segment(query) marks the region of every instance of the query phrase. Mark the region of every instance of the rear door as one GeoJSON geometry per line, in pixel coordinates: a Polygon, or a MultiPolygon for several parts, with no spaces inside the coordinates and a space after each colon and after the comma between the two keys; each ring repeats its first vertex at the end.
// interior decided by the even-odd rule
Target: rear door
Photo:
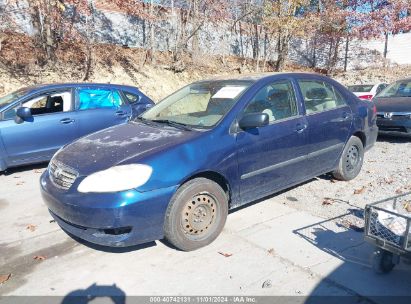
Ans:
{"type": "Polygon", "coordinates": [[[130,118],[132,114],[132,110],[128,102],[125,101],[118,90],[102,87],[81,87],[76,89],[76,117],[79,129],[79,137],[104,129],[108,127],[127,122],[130,118]]]}
{"type": "Polygon", "coordinates": [[[353,116],[350,108],[337,88],[323,79],[299,79],[298,82],[304,102],[306,113],[306,117],[308,124],[308,142],[309,146],[307,158],[310,160],[307,168],[313,177],[317,175],[333,168],[337,162],[347,140],[351,129],[352,119],[353,116]]]}
{"type": "Polygon", "coordinates": [[[307,125],[306,118],[300,113],[293,84],[290,80],[279,80],[264,86],[253,98],[245,108],[242,114],[262,112],[269,116],[269,125],[263,127],[241,131],[237,134],[236,141],[238,156],[238,164],[240,179],[240,192],[242,203],[248,202],[303,179],[305,174],[304,170],[307,145],[306,129],[307,125]]]}
{"type": "Polygon", "coordinates": [[[137,92],[123,91],[122,90],[122,94],[126,101],[130,104],[132,111],[132,117],[137,117],[148,109],[155,105],[154,104],[149,98],[148,98],[142,94],[138,94],[137,92]]]}
{"type": "Polygon", "coordinates": [[[0,122],[0,131],[7,157],[7,164],[10,166],[49,160],[60,147],[72,141],[77,135],[76,124],[73,111],[73,98],[72,89],[65,89],[60,91],[46,92],[38,94],[27,99],[2,114],[2,119],[0,122]],[[33,116],[31,120],[17,124],[14,119],[16,109],[22,106],[30,108],[33,116]]]}

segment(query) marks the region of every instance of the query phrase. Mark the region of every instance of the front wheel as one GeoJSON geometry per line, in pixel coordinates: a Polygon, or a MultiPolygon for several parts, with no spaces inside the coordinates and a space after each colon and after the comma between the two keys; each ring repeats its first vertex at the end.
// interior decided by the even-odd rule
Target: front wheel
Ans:
{"type": "Polygon", "coordinates": [[[195,178],[182,185],[177,191],[171,200],[167,209],[164,227],[164,232],[166,240],[179,249],[185,251],[191,251],[200,248],[209,244],[216,239],[224,227],[228,213],[228,199],[226,194],[222,188],[216,183],[206,178],[195,178]]]}
{"type": "Polygon", "coordinates": [[[363,164],[364,156],[364,148],[362,142],[359,138],[355,136],[351,136],[346,145],[339,161],[338,166],[336,170],[331,173],[336,179],[344,181],[348,181],[356,177],[360,172],[363,164]]]}

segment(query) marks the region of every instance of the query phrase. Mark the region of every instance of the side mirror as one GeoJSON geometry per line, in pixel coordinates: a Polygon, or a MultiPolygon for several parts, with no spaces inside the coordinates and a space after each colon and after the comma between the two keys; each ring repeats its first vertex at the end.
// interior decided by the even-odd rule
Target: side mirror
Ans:
{"type": "Polygon", "coordinates": [[[25,121],[30,120],[32,117],[31,109],[26,107],[19,107],[16,112],[16,116],[20,118],[25,121]]]}
{"type": "Polygon", "coordinates": [[[269,124],[269,118],[268,114],[264,113],[250,113],[252,114],[247,114],[241,118],[239,122],[239,126],[240,128],[245,130],[246,129],[256,128],[265,126],[269,124]]]}

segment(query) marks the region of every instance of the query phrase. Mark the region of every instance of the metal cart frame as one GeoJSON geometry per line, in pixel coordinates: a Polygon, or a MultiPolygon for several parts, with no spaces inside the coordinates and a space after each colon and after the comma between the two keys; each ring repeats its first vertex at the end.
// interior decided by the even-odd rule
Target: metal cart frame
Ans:
{"type": "Polygon", "coordinates": [[[411,212],[409,215],[390,210],[385,206],[392,205],[392,210],[397,210],[397,205],[404,202],[403,198],[409,198],[411,202],[411,192],[389,198],[370,204],[366,205],[364,214],[365,224],[365,233],[364,237],[366,241],[376,246],[373,258],[373,269],[380,273],[389,273],[400,260],[400,257],[405,259],[411,262],[411,212]],[[404,234],[399,234],[394,232],[381,223],[378,219],[378,212],[393,216],[398,222],[400,227],[404,229],[404,234]]]}

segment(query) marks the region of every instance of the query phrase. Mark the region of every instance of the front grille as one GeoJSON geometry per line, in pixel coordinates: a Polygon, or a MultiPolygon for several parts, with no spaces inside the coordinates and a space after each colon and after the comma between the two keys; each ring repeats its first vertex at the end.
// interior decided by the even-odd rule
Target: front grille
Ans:
{"type": "Polygon", "coordinates": [[[49,165],[49,174],[50,178],[53,183],[53,184],[62,189],[66,190],[70,189],[70,188],[77,178],[79,173],[75,170],[64,165],[59,162],[52,160],[49,165]]]}

